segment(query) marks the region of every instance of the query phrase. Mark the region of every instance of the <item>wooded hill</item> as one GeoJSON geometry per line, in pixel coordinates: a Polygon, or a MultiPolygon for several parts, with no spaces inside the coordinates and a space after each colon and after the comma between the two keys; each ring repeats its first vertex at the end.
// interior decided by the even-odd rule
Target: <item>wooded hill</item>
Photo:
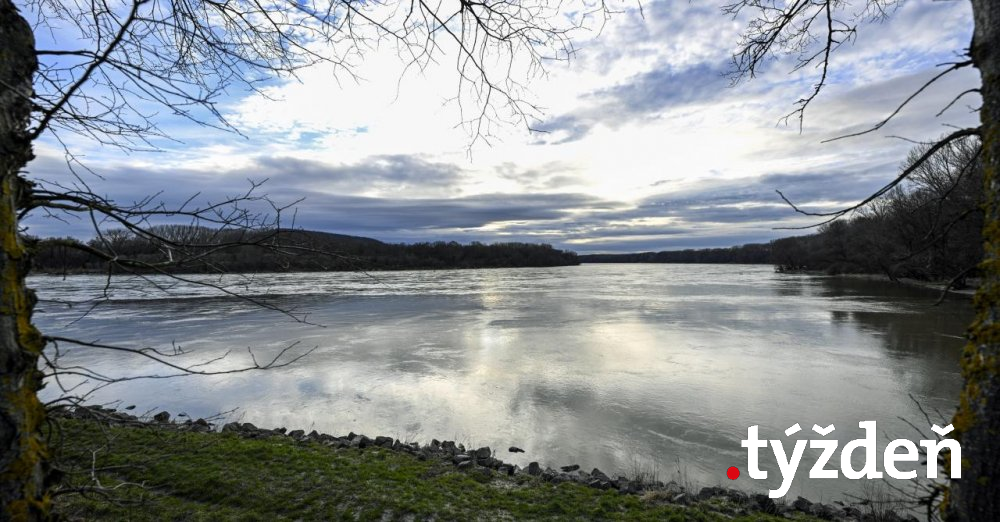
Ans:
{"type": "Polygon", "coordinates": [[[35,271],[54,273],[81,273],[106,271],[108,255],[134,261],[128,268],[141,272],[248,272],[385,270],[564,266],[580,264],[575,253],[555,249],[551,245],[509,242],[488,244],[477,243],[431,242],[408,244],[390,244],[370,238],[303,230],[258,231],[224,230],[173,225],[151,227],[152,237],[144,237],[122,230],[104,231],[101,237],[84,242],[71,238],[47,238],[39,241],[34,263],[35,271]]]}

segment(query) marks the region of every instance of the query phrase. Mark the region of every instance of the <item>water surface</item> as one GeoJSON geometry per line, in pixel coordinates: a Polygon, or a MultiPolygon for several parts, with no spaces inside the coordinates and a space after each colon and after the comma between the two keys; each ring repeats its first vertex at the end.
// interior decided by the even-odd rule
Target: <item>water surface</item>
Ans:
{"type": "MultiPolygon", "coordinates": [[[[137,278],[116,278],[106,301],[91,310],[85,300],[105,295],[103,276],[41,276],[30,279],[42,299],[36,319],[44,331],[84,340],[168,350],[180,345],[191,363],[233,352],[213,368],[246,365],[248,347],[263,361],[295,341],[295,350],[316,349],[295,365],[264,372],[127,382],[97,391],[93,401],[123,400],[142,411],[158,407],[199,417],[238,408],[243,419],[261,426],[312,429],[339,435],[350,431],[424,441],[436,438],[501,448],[499,458],[524,465],[533,460],[553,466],[575,463],[625,475],[637,466],[655,466],[661,479],[760,490],[777,485],[777,470],[764,482],[746,478],[746,451],[739,446],[749,425],[760,424],[762,437],[782,437],[784,429],[798,422],[805,430],[796,437],[810,438],[812,425],[836,424],[835,437],[843,441],[861,437],[858,421],[877,420],[881,438],[920,438],[902,419],[926,426],[918,406],[950,416],[961,386],[958,363],[963,331],[973,312],[966,301],[952,301],[931,308],[935,293],[871,281],[774,273],[768,266],[607,264],[560,268],[256,275],[253,280],[232,276],[210,281],[305,317],[311,325],[205,287],[158,278],[159,289],[137,278]],[[734,464],[745,473],[736,483],[725,478],[725,469],[734,464]],[[526,449],[525,455],[507,454],[511,444],[526,449]]],[[[62,362],[83,365],[109,375],[162,374],[165,370],[147,359],[99,349],[71,349],[62,362]]],[[[830,500],[860,489],[858,481],[805,479],[812,458],[808,452],[790,494],[830,500]]]]}

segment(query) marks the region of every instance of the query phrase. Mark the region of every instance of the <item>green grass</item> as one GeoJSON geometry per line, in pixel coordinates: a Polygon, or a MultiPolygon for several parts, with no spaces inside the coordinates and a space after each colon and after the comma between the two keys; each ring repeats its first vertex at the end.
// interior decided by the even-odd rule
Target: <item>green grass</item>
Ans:
{"type": "Polygon", "coordinates": [[[58,465],[67,472],[64,488],[85,488],[95,485],[92,468],[98,469],[96,477],[104,489],[124,483],[138,483],[143,487],[122,485],[106,496],[97,494],[61,494],[54,497],[57,511],[71,520],[436,520],[558,519],[665,520],[785,520],[758,514],[741,514],[738,507],[716,501],[688,507],[665,504],[650,496],[643,498],[566,483],[553,485],[528,476],[502,477],[481,471],[462,473],[446,462],[421,459],[384,449],[334,449],[320,445],[296,443],[285,437],[246,439],[230,434],[185,433],[146,427],[106,427],[90,421],[60,419],[62,442],[57,445],[58,465]]]}

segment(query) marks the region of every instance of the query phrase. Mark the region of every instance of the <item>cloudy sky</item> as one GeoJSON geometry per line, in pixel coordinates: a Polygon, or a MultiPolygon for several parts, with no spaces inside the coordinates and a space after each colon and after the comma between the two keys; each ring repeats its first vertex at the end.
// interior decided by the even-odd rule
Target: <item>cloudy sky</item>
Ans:
{"type": "MultiPolygon", "coordinates": [[[[127,153],[70,136],[66,144],[95,174],[81,174],[94,191],[126,203],[154,193],[169,203],[200,193],[201,201],[245,191],[249,180],[268,180],[262,189],[278,202],[302,201],[297,205],[296,226],[399,242],[436,240],[544,242],[583,253],[640,251],[724,246],[763,241],[795,233],[775,228],[810,224],[780,201],[776,188],[809,209],[828,210],[859,200],[894,176],[913,140],[930,140],[955,126],[975,123],[970,106],[979,102],[968,97],[941,116],[934,116],[959,92],[979,84],[974,70],[949,75],[921,96],[879,133],[830,143],[823,140],[873,125],[965,48],[972,34],[969,2],[914,0],[905,3],[886,23],[862,26],[855,42],[835,53],[829,86],[808,109],[803,128],[779,122],[817,79],[812,68],[789,74],[789,60],[779,60],[752,81],[732,86],[726,76],[742,23],[720,12],[720,2],[654,0],[638,8],[629,3],[597,34],[593,31],[575,35],[576,53],[568,63],[550,62],[544,75],[528,78],[524,98],[542,109],[529,128],[516,122],[494,121],[489,142],[472,139],[455,96],[455,70],[448,58],[420,73],[406,72],[391,48],[368,50],[353,79],[322,65],[303,71],[298,78],[272,82],[263,93],[231,92],[221,102],[222,113],[241,130],[242,136],[163,116],[159,123],[176,141],[158,143],[163,151],[127,153]]],[[[36,145],[37,158],[28,168],[33,177],[62,183],[70,180],[61,145],[49,136],[36,145]]],[[[91,236],[85,221],[36,216],[27,221],[33,234],[91,236]]]]}

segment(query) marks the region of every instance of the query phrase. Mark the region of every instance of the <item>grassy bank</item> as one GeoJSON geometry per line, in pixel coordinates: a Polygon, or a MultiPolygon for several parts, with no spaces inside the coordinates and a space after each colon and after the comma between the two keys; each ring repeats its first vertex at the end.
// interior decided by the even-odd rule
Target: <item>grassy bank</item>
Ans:
{"type": "MultiPolygon", "coordinates": [[[[299,443],[287,437],[248,439],[232,434],[181,432],[149,426],[109,426],[86,420],[59,419],[61,435],[56,438],[60,467],[67,472],[63,491],[88,491],[56,495],[57,511],[72,520],[376,520],[617,519],[640,520],[788,520],[759,513],[748,513],[735,501],[715,498],[686,505],[669,504],[654,493],[637,496],[570,483],[552,484],[528,475],[503,476],[485,469],[462,472],[446,461],[426,459],[382,448],[334,448],[316,443],[299,443]]],[[[815,520],[802,514],[795,514],[795,520],[815,520]]]]}

